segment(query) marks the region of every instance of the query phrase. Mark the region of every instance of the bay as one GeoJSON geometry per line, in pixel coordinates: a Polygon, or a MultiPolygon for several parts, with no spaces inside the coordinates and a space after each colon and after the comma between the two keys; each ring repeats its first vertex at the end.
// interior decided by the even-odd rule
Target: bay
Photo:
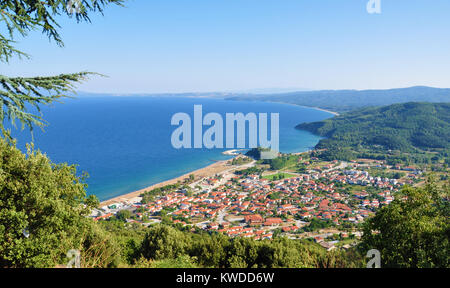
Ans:
{"type": "MultiPolygon", "coordinates": [[[[73,99],[65,99],[63,103],[58,103],[43,109],[43,117],[49,123],[44,132],[37,128],[33,132],[35,147],[47,154],[54,163],[78,164],[78,172],[85,171],[91,176],[87,179],[88,194],[94,194],[102,201],[144,188],[151,185],[174,178],[209,165],[216,161],[231,158],[221,153],[227,149],[174,149],[171,144],[171,134],[177,128],[171,125],[171,118],[175,113],[182,112],[190,114],[192,118],[194,105],[202,105],[204,114],[214,112],[221,114],[225,120],[225,113],[280,113],[280,151],[285,153],[302,152],[313,148],[321,138],[305,131],[296,130],[295,126],[300,123],[318,121],[334,116],[327,112],[309,108],[285,104],[248,101],[230,101],[221,99],[203,98],[155,97],[120,96],[100,97],[80,97],[73,99]]],[[[32,141],[29,130],[12,130],[13,137],[17,139],[19,148],[25,152],[25,144],[32,141]]]]}

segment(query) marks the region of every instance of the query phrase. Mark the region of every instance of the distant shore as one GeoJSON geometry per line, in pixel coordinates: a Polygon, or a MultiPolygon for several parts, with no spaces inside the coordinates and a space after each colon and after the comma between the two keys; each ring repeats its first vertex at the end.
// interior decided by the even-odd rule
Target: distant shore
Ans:
{"type": "MultiPolygon", "coordinates": [[[[275,103],[281,104],[292,105],[307,108],[309,108],[325,112],[332,114],[336,116],[337,116],[341,115],[337,112],[325,109],[319,107],[307,106],[293,103],[278,101],[265,101],[259,100],[260,101],[260,102],[275,103]]],[[[247,99],[243,98],[245,99],[239,99],[239,101],[258,101],[258,100],[252,99],[247,99]]],[[[224,100],[228,100],[227,98],[221,98],[224,100]]],[[[236,101],[234,100],[229,100],[231,101],[236,101]]],[[[209,97],[205,97],[203,98],[207,98],[209,97]]]]}
{"type": "MultiPolygon", "coordinates": [[[[337,112],[332,111],[324,109],[318,107],[302,106],[303,107],[307,108],[311,108],[325,112],[332,114],[336,116],[337,116],[341,115],[337,112]]],[[[302,105],[297,105],[300,106],[302,105]]]]}
{"type": "Polygon", "coordinates": [[[282,102],[270,101],[266,101],[264,102],[275,103],[284,104],[297,106],[307,108],[313,109],[325,112],[332,114],[336,116],[339,116],[340,114],[338,112],[332,111],[318,107],[309,106],[301,105],[292,103],[282,102]]]}

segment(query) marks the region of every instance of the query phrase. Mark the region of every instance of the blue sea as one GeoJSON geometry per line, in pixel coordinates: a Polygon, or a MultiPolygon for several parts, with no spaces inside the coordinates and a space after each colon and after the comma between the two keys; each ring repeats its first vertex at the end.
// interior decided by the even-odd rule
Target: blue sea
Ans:
{"type": "MultiPolygon", "coordinates": [[[[316,145],[321,138],[308,132],[296,130],[295,126],[299,123],[317,121],[332,117],[330,113],[309,108],[285,104],[247,101],[230,101],[222,99],[120,96],[102,97],[85,97],[81,95],[75,99],[64,99],[62,103],[55,104],[42,110],[44,119],[49,123],[44,132],[37,128],[33,132],[35,147],[48,155],[53,162],[58,163],[64,162],[78,165],[78,170],[88,172],[88,194],[94,194],[102,201],[147,187],[156,183],[170,179],[207,166],[218,160],[231,158],[221,153],[228,149],[174,149],[171,144],[171,134],[177,127],[171,125],[171,118],[175,113],[182,112],[193,115],[194,105],[203,105],[203,114],[214,112],[221,114],[225,120],[225,113],[280,113],[280,152],[302,152],[310,149],[316,145]]],[[[18,147],[25,151],[25,144],[32,140],[29,130],[13,130],[13,136],[18,139],[18,147]]]]}

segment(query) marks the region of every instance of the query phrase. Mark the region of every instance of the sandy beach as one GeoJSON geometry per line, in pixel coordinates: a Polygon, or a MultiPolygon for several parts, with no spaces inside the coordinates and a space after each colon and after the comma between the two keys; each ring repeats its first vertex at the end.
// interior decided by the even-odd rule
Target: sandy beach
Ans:
{"type": "Polygon", "coordinates": [[[336,116],[340,116],[341,115],[337,112],[332,111],[324,109],[317,107],[313,107],[303,106],[309,108],[313,108],[317,110],[323,111],[329,113],[330,113],[336,116]]]}
{"type": "Polygon", "coordinates": [[[216,162],[206,167],[196,170],[175,178],[162,182],[152,185],[143,189],[126,194],[101,202],[100,206],[110,205],[114,203],[121,202],[126,202],[136,197],[139,197],[143,192],[168,185],[174,184],[179,181],[181,182],[187,178],[192,174],[194,175],[196,179],[215,175],[216,174],[221,173],[232,168],[226,164],[233,159],[228,159],[230,160],[225,160],[216,162]]]}
{"type": "MultiPolygon", "coordinates": [[[[134,198],[139,197],[143,193],[150,190],[168,185],[174,184],[178,182],[182,182],[192,174],[194,175],[196,179],[201,178],[212,176],[230,169],[232,167],[227,166],[227,162],[233,159],[233,158],[230,159],[216,162],[206,167],[196,170],[175,178],[162,182],[155,184],[139,190],[109,199],[104,201],[100,203],[100,207],[110,205],[114,203],[123,202],[129,202],[134,198]]],[[[278,102],[273,103],[280,103],[288,105],[299,106],[307,108],[310,108],[330,113],[336,116],[339,116],[339,113],[332,111],[327,110],[316,107],[312,107],[294,104],[290,103],[278,102]]],[[[239,157],[240,153],[247,149],[234,149],[223,152],[224,155],[234,156],[234,158],[239,157]]],[[[301,154],[306,152],[300,152],[298,153],[292,153],[295,154],[301,154]]]]}

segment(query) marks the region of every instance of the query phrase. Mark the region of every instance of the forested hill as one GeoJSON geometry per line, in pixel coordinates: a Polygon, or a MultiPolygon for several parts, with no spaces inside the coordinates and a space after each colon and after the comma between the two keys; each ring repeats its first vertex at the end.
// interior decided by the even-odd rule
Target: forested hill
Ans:
{"type": "Polygon", "coordinates": [[[430,102],[437,103],[450,102],[450,89],[446,89],[417,86],[417,87],[383,90],[334,90],[312,91],[307,91],[287,93],[282,93],[266,95],[242,95],[226,98],[230,100],[248,100],[278,102],[314,107],[318,107],[338,112],[346,112],[362,108],[376,106],[384,106],[398,103],[415,102],[430,102]]]}
{"type": "Polygon", "coordinates": [[[333,118],[318,122],[300,124],[295,128],[309,131],[327,138],[320,141],[316,148],[325,149],[350,147],[356,150],[373,147],[404,151],[413,151],[417,148],[425,150],[430,149],[450,149],[450,103],[406,103],[374,108],[369,108],[347,113],[333,118]]]}

